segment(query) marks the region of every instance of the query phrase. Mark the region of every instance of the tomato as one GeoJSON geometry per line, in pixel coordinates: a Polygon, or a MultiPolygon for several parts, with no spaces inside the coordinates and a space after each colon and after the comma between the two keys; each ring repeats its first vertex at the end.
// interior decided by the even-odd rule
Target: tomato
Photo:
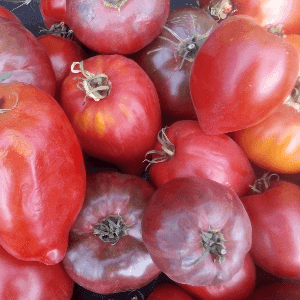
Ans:
{"type": "Polygon", "coordinates": [[[66,24],[68,24],[66,13],[66,0],[40,0],[40,11],[44,21],[45,25],[49,28],[54,24],[58,23],[63,22],[66,24]]]}
{"type": "Polygon", "coordinates": [[[300,285],[299,283],[287,282],[283,282],[279,283],[274,283],[263,286],[255,291],[250,297],[249,300],[300,300],[300,285]]]}
{"type": "Polygon", "coordinates": [[[180,300],[192,300],[194,299],[182,289],[178,286],[172,283],[163,283],[156,286],[147,299],[148,300],[175,300],[173,299],[180,300]]]}
{"type": "Polygon", "coordinates": [[[203,300],[243,300],[248,299],[248,297],[253,291],[255,286],[256,272],[255,266],[251,257],[249,253],[245,257],[244,263],[242,268],[235,274],[231,280],[225,283],[220,285],[210,286],[192,286],[184,284],[179,284],[179,286],[185,290],[190,294],[196,299],[203,300]]]}
{"type": "Polygon", "coordinates": [[[57,102],[47,93],[31,85],[20,83],[2,84],[0,86],[0,175],[0,204],[2,208],[0,212],[0,244],[12,255],[19,259],[29,261],[37,261],[47,264],[57,264],[62,260],[66,252],[68,243],[68,234],[83,204],[86,182],[85,168],[81,149],[77,138],[65,114],[57,102]]]}
{"type": "Polygon", "coordinates": [[[241,198],[244,206],[250,218],[253,231],[253,238],[252,247],[250,252],[254,262],[267,272],[276,276],[291,279],[300,280],[300,261],[299,256],[300,246],[298,242],[298,232],[300,224],[300,187],[292,183],[278,180],[270,182],[270,176],[266,177],[261,181],[260,185],[267,187],[267,190],[258,194],[251,195],[241,198]]]}
{"type": "Polygon", "coordinates": [[[73,280],[85,288],[96,293],[107,294],[137,289],[149,283],[159,275],[160,271],[154,264],[142,240],[141,227],[141,220],[143,212],[149,200],[155,189],[146,181],[136,176],[114,172],[98,172],[87,176],[87,191],[83,207],[77,219],[70,232],[70,240],[68,250],[63,261],[66,271],[73,280]]]}
{"type": "Polygon", "coordinates": [[[179,121],[172,124],[169,128],[160,130],[159,138],[154,148],[149,154],[153,153],[152,159],[147,159],[151,165],[149,171],[151,181],[158,187],[170,180],[174,178],[188,176],[195,176],[207,178],[229,186],[234,189],[239,196],[246,194],[249,190],[249,185],[254,183],[255,179],[255,174],[245,154],[235,142],[231,138],[224,134],[216,136],[211,136],[204,133],[200,127],[197,121],[189,120],[185,121],[179,121]]]}
{"type": "Polygon", "coordinates": [[[157,189],[151,198],[150,202],[145,211],[142,221],[142,232],[144,242],[155,264],[172,280],[176,282],[195,286],[208,285],[217,285],[227,282],[241,269],[245,257],[251,246],[251,226],[249,218],[240,200],[233,190],[223,185],[209,179],[194,177],[182,177],[173,179],[157,189]]]}
{"type": "Polygon", "coordinates": [[[136,60],[147,73],[154,84],[157,90],[160,100],[163,117],[163,122],[167,124],[172,123],[177,120],[196,119],[196,113],[191,98],[189,88],[189,79],[191,66],[198,49],[212,30],[217,24],[208,14],[199,9],[193,8],[182,8],[175,11],[170,11],[166,24],[158,37],[148,46],[142,49],[137,56],[136,60]]]}
{"type": "Polygon", "coordinates": [[[145,153],[153,148],[156,141],[157,134],[161,126],[161,115],[159,101],[154,85],[139,65],[132,60],[120,55],[98,55],[85,60],[70,73],[63,83],[60,102],[76,132],[83,150],[88,154],[97,158],[114,164],[125,173],[139,175],[143,173],[145,166],[143,162],[145,153]],[[99,92],[87,93],[82,90],[84,83],[87,87],[90,81],[94,88],[108,88],[99,92]],[[95,100],[88,96],[95,96],[95,100]]]}
{"type": "Polygon", "coordinates": [[[38,42],[35,36],[23,26],[16,22],[4,18],[0,18],[0,55],[1,59],[0,68],[0,74],[3,73],[11,72],[11,76],[3,82],[5,83],[16,82],[22,82],[31,84],[47,92],[52,96],[55,94],[55,76],[50,59],[44,49],[38,42]]]}
{"type": "Polygon", "coordinates": [[[80,41],[89,48],[103,54],[129,54],[137,51],[146,46],[158,36],[166,22],[170,8],[170,0],[154,0],[150,1],[130,0],[109,0],[89,1],[88,3],[84,0],[66,0],[66,7],[68,24],[80,41]]]}
{"type": "Polygon", "coordinates": [[[217,19],[223,19],[232,14],[239,15],[248,15],[254,18],[262,26],[275,25],[273,26],[281,25],[285,34],[299,34],[300,18],[300,0],[226,0],[200,0],[201,6],[202,8],[207,10],[217,19]]]}
{"type": "Polygon", "coordinates": [[[18,23],[22,25],[22,23],[18,17],[13,13],[5,7],[4,6],[0,6],[0,17],[5,17],[3,18],[9,19],[18,23]]]}
{"type": "Polygon", "coordinates": [[[252,161],[264,168],[275,172],[286,173],[300,173],[300,113],[294,108],[286,104],[282,104],[273,114],[263,121],[251,127],[234,133],[234,139],[252,161]]]}
{"type": "Polygon", "coordinates": [[[291,34],[289,35],[285,35],[283,36],[285,40],[287,40],[289,42],[295,47],[299,54],[300,54],[300,35],[298,34],[291,34]]]}
{"type": "Polygon", "coordinates": [[[68,276],[61,263],[51,266],[47,266],[38,262],[28,262],[17,259],[11,255],[0,246],[0,270],[1,276],[0,295],[0,299],[26,300],[70,300],[72,296],[74,284],[73,280],[68,276]]]}
{"type": "Polygon", "coordinates": [[[36,37],[40,43],[44,48],[48,54],[51,60],[52,65],[55,73],[56,81],[56,95],[55,97],[58,101],[60,93],[61,86],[65,78],[69,75],[72,63],[75,61],[80,61],[86,59],[87,55],[83,48],[73,41],[69,39],[58,36],[56,35],[49,34],[36,37]]]}
{"type": "Polygon", "coordinates": [[[246,16],[233,16],[223,21],[219,25],[206,40],[198,52],[192,65],[190,83],[190,91],[200,125],[204,132],[214,135],[244,129],[262,121],[274,112],[285,100],[292,91],[297,80],[299,68],[299,55],[296,49],[289,43],[283,39],[266,31],[253,18],[246,16]]]}

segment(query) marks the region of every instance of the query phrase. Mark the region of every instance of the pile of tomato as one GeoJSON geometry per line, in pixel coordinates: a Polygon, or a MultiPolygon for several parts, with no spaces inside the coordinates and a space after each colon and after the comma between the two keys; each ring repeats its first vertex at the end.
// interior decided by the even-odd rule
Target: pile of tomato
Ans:
{"type": "Polygon", "coordinates": [[[39,8],[46,26],[43,35],[35,37],[10,10],[0,6],[0,271],[1,275],[0,298],[4,300],[76,300],[74,284],[105,299],[121,293],[131,300],[194,300],[227,300],[300,299],[300,72],[300,1],[201,0],[198,6],[171,9],[170,0],[143,1],[139,0],[41,0],[39,8]],[[145,295],[140,290],[162,276],[166,277],[168,282],[159,282],[145,295]]]}

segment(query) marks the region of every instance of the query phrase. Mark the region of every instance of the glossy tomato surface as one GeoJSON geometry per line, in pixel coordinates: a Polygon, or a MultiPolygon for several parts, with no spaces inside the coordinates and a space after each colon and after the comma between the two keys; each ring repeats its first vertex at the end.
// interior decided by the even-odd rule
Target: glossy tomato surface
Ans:
{"type": "Polygon", "coordinates": [[[64,112],[55,100],[47,93],[30,85],[20,83],[0,84],[0,183],[1,204],[0,219],[0,244],[12,255],[21,260],[38,261],[47,264],[56,264],[62,260],[66,252],[68,244],[68,234],[83,204],[86,184],[86,176],[82,152],[77,138],[64,112]]]}
{"type": "Polygon", "coordinates": [[[70,300],[72,296],[74,284],[73,280],[68,276],[61,263],[50,266],[37,262],[30,262],[17,259],[11,255],[0,246],[0,270],[1,276],[0,295],[0,299],[26,300],[70,300]]]}
{"type": "MultiPolygon", "coordinates": [[[[155,190],[148,182],[134,175],[121,174],[116,172],[99,172],[87,176],[87,192],[83,207],[75,223],[71,229],[69,247],[63,262],[66,271],[73,280],[85,288],[96,293],[107,294],[137,289],[147,284],[158,276],[161,272],[154,264],[142,240],[141,225],[142,214],[150,198],[155,190]],[[119,217],[128,227],[123,236],[121,226],[114,231],[103,230],[103,235],[94,230],[103,227],[97,225],[110,217],[119,217]],[[118,237],[116,241],[109,238],[110,236],[118,237]]],[[[118,223],[111,219],[110,223],[118,223]]]]}
{"type": "Polygon", "coordinates": [[[89,48],[99,53],[108,54],[129,54],[137,51],[146,46],[158,36],[166,22],[169,13],[170,5],[170,0],[154,0],[150,1],[130,0],[94,0],[87,2],[84,0],[66,0],[66,7],[68,24],[80,41],[89,48]]]}
{"type": "Polygon", "coordinates": [[[296,49],[289,43],[283,39],[266,31],[252,17],[239,15],[230,17],[223,21],[219,25],[207,39],[198,52],[192,66],[190,82],[190,91],[200,125],[204,132],[214,135],[244,129],[260,122],[273,113],[286,99],[292,91],[297,79],[299,68],[299,55],[296,49]]]}
{"type": "Polygon", "coordinates": [[[66,24],[68,24],[66,13],[66,0],[40,0],[40,6],[39,6],[41,14],[43,18],[45,25],[49,28],[54,24],[58,23],[63,22],[66,24]]]}
{"type": "Polygon", "coordinates": [[[83,73],[78,72],[80,67],[75,68],[76,73],[70,73],[63,83],[60,101],[79,139],[83,151],[97,158],[114,164],[126,173],[141,175],[146,165],[143,161],[146,152],[153,148],[157,138],[157,134],[161,127],[161,116],[159,100],[154,86],[145,71],[134,61],[121,55],[97,55],[82,62],[83,73]],[[99,79],[99,85],[109,87],[102,99],[96,101],[88,96],[81,88],[86,74],[92,74],[104,79],[102,83],[99,79]]]}
{"type": "Polygon", "coordinates": [[[253,238],[252,247],[250,252],[254,262],[264,270],[276,276],[296,280],[300,280],[300,265],[298,235],[298,231],[300,224],[300,187],[292,183],[278,180],[270,182],[270,187],[263,193],[246,196],[241,199],[251,221],[253,232],[253,238]]]}
{"type": "Polygon", "coordinates": [[[174,300],[172,299],[181,300],[192,300],[194,299],[182,289],[178,286],[177,286],[173,283],[162,283],[164,284],[159,284],[151,293],[147,299],[148,300],[174,300]]]}
{"type": "Polygon", "coordinates": [[[235,274],[231,280],[225,283],[220,285],[210,286],[192,286],[184,284],[180,284],[178,285],[186,291],[196,299],[203,300],[246,300],[250,295],[253,291],[255,287],[256,277],[256,269],[250,254],[247,252],[242,268],[235,274]]]}
{"type": "Polygon", "coordinates": [[[288,173],[300,173],[300,113],[293,107],[283,103],[273,114],[263,121],[251,127],[234,133],[234,139],[244,151],[251,160],[262,167],[273,172],[288,173]]]}
{"type": "Polygon", "coordinates": [[[0,6],[0,17],[3,17],[11,20],[16,22],[20,24],[22,24],[22,23],[18,17],[4,6],[0,6]]]}
{"type": "Polygon", "coordinates": [[[249,189],[249,185],[254,183],[255,179],[255,175],[248,159],[241,149],[231,138],[224,134],[215,136],[211,136],[204,133],[200,127],[198,121],[189,120],[185,121],[179,121],[172,124],[164,133],[166,136],[163,141],[157,141],[154,150],[159,152],[152,156],[152,161],[161,158],[161,162],[151,164],[149,171],[151,181],[158,187],[174,178],[189,176],[196,176],[210,179],[233,188],[239,196],[246,194],[249,189]]]}
{"type": "Polygon", "coordinates": [[[233,190],[223,185],[209,179],[194,177],[183,177],[173,179],[162,186],[154,193],[147,208],[144,213],[142,225],[143,240],[154,262],[168,277],[176,282],[195,286],[208,285],[218,285],[228,281],[241,269],[245,256],[250,249],[252,240],[251,235],[252,231],[249,218],[239,198],[233,190]],[[211,245],[211,249],[207,245],[211,245]]]}
{"type": "Polygon", "coordinates": [[[55,92],[55,75],[49,58],[46,52],[38,42],[35,36],[22,25],[14,21],[0,17],[0,73],[12,72],[10,77],[3,81],[4,83],[21,82],[31,84],[45,91],[53,96],[55,92]]]}

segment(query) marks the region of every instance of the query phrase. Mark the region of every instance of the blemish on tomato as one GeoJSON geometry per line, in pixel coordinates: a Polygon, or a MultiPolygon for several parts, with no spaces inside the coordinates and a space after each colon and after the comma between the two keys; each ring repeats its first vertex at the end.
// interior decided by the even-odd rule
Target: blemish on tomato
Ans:
{"type": "Polygon", "coordinates": [[[80,114],[81,113],[76,113],[74,120],[74,121],[85,133],[88,129],[90,120],[90,114],[89,110],[85,110],[84,112],[80,114]]]}
{"type": "Polygon", "coordinates": [[[99,137],[103,137],[104,135],[105,124],[104,119],[102,113],[100,113],[100,112],[96,114],[94,121],[94,128],[97,133],[98,133],[99,137]]]}
{"type": "Polygon", "coordinates": [[[126,106],[124,104],[120,103],[119,106],[120,110],[125,114],[128,119],[128,120],[132,120],[133,117],[132,114],[131,110],[126,106]]]}

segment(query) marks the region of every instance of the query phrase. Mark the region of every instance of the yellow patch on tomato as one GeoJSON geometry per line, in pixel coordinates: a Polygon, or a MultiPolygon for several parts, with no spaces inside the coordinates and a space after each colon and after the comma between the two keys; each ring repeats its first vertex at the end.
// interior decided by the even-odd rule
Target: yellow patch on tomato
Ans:
{"type": "Polygon", "coordinates": [[[85,132],[88,130],[90,121],[90,111],[88,110],[86,110],[82,113],[76,113],[74,120],[74,121],[79,127],[79,128],[85,132]]]}

